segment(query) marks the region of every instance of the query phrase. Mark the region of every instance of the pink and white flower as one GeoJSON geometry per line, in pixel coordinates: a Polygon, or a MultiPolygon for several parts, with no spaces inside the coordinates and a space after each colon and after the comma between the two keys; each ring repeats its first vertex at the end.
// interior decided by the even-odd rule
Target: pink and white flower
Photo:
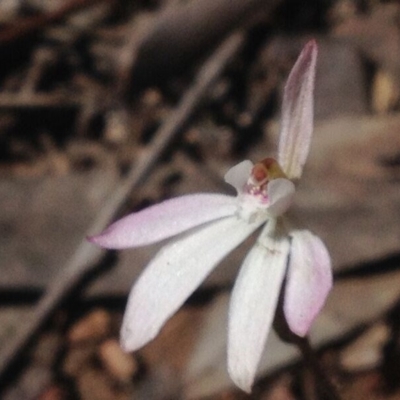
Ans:
{"type": "Polygon", "coordinates": [[[93,243],[106,248],[119,249],[142,246],[172,238],[152,260],[132,288],[125,313],[121,333],[121,344],[126,351],[137,350],[153,339],[164,325],[223,258],[259,228],[263,227],[258,239],[243,262],[232,293],[229,315],[228,340],[228,370],[233,381],[242,389],[250,392],[263,349],[272,324],[283,282],[286,276],[283,306],[288,326],[296,335],[305,336],[324,303],[332,284],[331,261],[326,247],[318,237],[306,230],[290,230],[282,223],[284,214],[291,204],[295,191],[294,180],[299,178],[308,155],[313,127],[313,97],[317,52],[317,44],[313,40],[307,43],[290,74],[284,91],[281,129],[278,151],[278,161],[268,158],[254,165],[249,161],[243,161],[229,170],[225,176],[225,181],[236,189],[237,197],[220,194],[194,194],[168,200],[122,218],[99,235],[89,238],[93,243]]]}

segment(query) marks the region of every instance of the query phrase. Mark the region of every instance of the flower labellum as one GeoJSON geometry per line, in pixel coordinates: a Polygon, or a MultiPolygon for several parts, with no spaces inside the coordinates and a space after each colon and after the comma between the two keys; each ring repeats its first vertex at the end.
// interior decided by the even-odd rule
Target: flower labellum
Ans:
{"type": "Polygon", "coordinates": [[[237,190],[236,197],[219,194],[194,194],[171,199],[127,216],[116,222],[99,235],[88,239],[101,247],[118,249],[142,246],[172,238],[155,256],[135,283],[130,293],[121,331],[121,345],[127,351],[137,350],[153,339],[168,320],[218,264],[225,257],[257,229],[263,227],[257,241],[244,260],[233,289],[229,313],[228,342],[228,371],[233,381],[246,392],[250,392],[268,334],[271,328],[283,282],[286,276],[283,301],[284,314],[290,329],[299,336],[305,336],[324,303],[332,285],[331,260],[322,240],[307,230],[287,230],[282,223],[283,215],[291,205],[295,190],[293,180],[300,178],[309,150],[313,127],[313,97],[317,52],[317,43],[313,39],[306,44],[292,70],[285,86],[282,109],[282,118],[277,160],[267,158],[256,164],[246,160],[231,168],[225,175],[225,181],[237,190]]]}

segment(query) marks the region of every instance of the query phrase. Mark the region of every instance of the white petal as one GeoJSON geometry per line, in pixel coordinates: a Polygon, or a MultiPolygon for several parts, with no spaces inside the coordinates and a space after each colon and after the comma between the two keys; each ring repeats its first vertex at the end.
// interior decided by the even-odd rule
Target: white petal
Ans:
{"type": "Polygon", "coordinates": [[[155,337],[167,319],[171,317],[221,260],[259,227],[261,223],[250,224],[234,216],[211,223],[173,241],[162,249],[150,263],[133,287],[129,297],[121,332],[121,342],[124,349],[128,351],[133,351],[141,347],[155,337]]]}
{"type": "Polygon", "coordinates": [[[291,245],[289,266],[284,301],[284,311],[286,319],[291,330],[299,336],[305,336],[315,318],[323,307],[327,296],[332,286],[332,277],[331,262],[329,254],[321,239],[306,230],[291,232],[292,240],[291,245]]]}
{"type": "Polygon", "coordinates": [[[107,248],[118,249],[143,246],[163,240],[210,221],[231,215],[235,213],[237,209],[237,201],[235,197],[217,194],[195,194],[175,198],[165,201],[147,208],[143,210],[129,215],[115,222],[100,234],[89,238],[90,241],[100,246],[107,248]]]}
{"type": "MultiPolygon", "coordinates": [[[[274,316],[280,292],[286,269],[289,247],[288,239],[280,237],[274,237],[271,227],[267,225],[257,242],[244,261],[233,290],[230,308],[228,339],[228,371],[235,384],[245,391],[250,392],[265,344],[274,316]]],[[[274,225],[274,221],[269,221],[270,225],[274,225]]]]}
{"type": "Polygon", "coordinates": [[[271,181],[267,184],[268,196],[270,201],[270,205],[268,207],[268,211],[270,215],[276,217],[281,215],[287,211],[293,201],[293,197],[295,193],[295,186],[293,182],[287,179],[282,178],[278,178],[271,181]]]}
{"type": "Polygon", "coordinates": [[[243,189],[247,182],[250,176],[252,169],[254,165],[251,161],[245,160],[240,163],[236,165],[228,170],[224,177],[225,181],[236,189],[239,194],[243,193],[243,189]]]}
{"type": "Polygon", "coordinates": [[[304,164],[308,155],[313,127],[313,113],[314,101],[313,96],[317,54],[318,53],[316,41],[312,40],[306,44],[292,70],[287,81],[284,92],[282,108],[281,126],[280,139],[278,149],[278,161],[286,174],[291,179],[300,178],[304,164]]]}

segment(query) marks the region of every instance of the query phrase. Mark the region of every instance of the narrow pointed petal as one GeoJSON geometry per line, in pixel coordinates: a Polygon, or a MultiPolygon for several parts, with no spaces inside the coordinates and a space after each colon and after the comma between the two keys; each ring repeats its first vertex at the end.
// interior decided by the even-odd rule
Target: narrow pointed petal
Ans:
{"type": "Polygon", "coordinates": [[[319,237],[306,230],[294,231],[291,234],[292,239],[291,246],[290,257],[284,301],[284,311],[286,319],[291,330],[296,334],[300,336],[305,336],[315,318],[322,308],[329,292],[332,286],[332,273],[330,256],[324,244],[319,237]]]}
{"type": "Polygon", "coordinates": [[[300,178],[304,164],[308,155],[313,127],[313,115],[314,101],[313,97],[315,76],[317,55],[318,51],[315,40],[311,40],[306,44],[292,70],[286,84],[283,97],[280,139],[278,149],[278,161],[284,171],[290,179],[300,178]]]}
{"type": "Polygon", "coordinates": [[[154,338],[165,323],[177,310],[222,259],[259,227],[262,222],[250,224],[233,216],[212,223],[175,240],[163,248],[150,263],[133,287],[129,297],[121,332],[121,344],[126,351],[133,351],[141,347],[154,338]]]}
{"type": "Polygon", "coordinates": [[[236,189],[239,194],[243,193],[243,189],[245,186],[250,176],[252,169],[254,165],[250,160],[244,160],[238,164],[228,170],[228,171],[225,175],[225,181],[236,189]]]}
{"type": "Polygon", "coordinates": [[[244,261],[234,287],[232,295],[230,307],[228,337],[228,371],[235,384],[245,391],[250,392],[265,344],[274,316],[281,288],[285,273],[289,249],[289,239],[273,237],[268,224],[257,242],[244,261]]]}
{"type": "Polygon", "coordinates": [[[267,188],[268,192],[268,196],[270,203],[268,207],[268,211],[270,215],[276,217],[281,215],[286,212],[292,203],[295,192],[295,186],[293,182],[287,179],[282,178],[278,178],[273,180],[269,182],[267,188]]]}
{"type": "Polygon", "coordinates": [[[213,220],[228,216],[233,215],[237,209],[237,203],[235,197],[217,194],[195,194],[174,198],[155,205],[138,212],[129,215],[117,221],[100,234],[89,238],[90,241],[102,247],[115,249],[119,249],[142,246],[154,243],[176,235],[190,229],[213,220]]]}

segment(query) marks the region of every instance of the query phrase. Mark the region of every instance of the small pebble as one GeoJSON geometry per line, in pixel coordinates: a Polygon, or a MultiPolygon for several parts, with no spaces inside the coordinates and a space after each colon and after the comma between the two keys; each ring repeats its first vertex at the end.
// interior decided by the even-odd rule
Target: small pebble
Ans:
{"type": "Polygon", "coordinates": [[[121,382],[129,382],[133,378],[136,373],[138,369],[138,365],[136,360],[133,356],[129,354],[124,352],[121,348],[119,342],[115,339],[109,339],[101,344],[99,351],[99,356],[106,370],[116,379],[121,382]]]}
{"type": "Polygon", "coordinates": [[[111,325],[111,317],[106,311],[101,309],[97,309],[92,312],[81,319],[76,323],[72,327],[69,331],[67,336],[70,343],[75,343],[90,340],[100,339],[104,337],[109,333],[111,325]]]}
{"type": "Polygon", "coordinates": [[[394,110],[399,101],[400,93],[397,84],[392,75],[382,70],[378,70],[375,75],[373,80],[372,89],[372,105],[373,111],[377,113],[382,115],[394,110]]]}

